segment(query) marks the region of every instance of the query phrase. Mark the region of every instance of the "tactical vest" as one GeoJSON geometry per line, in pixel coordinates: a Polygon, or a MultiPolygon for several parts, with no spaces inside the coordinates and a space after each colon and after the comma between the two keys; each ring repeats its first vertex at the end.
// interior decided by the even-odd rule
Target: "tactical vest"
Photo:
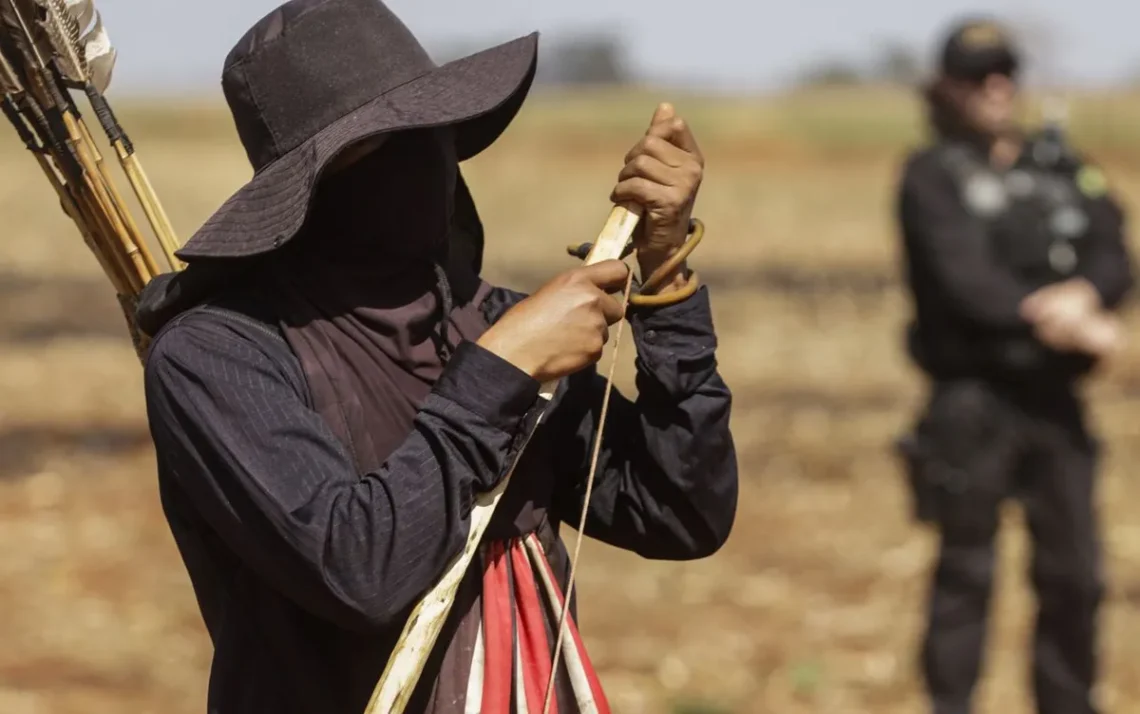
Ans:
{"type": "Polygon", "coordinates": [[[1089,217],[1082,203],[1082,195],[1075,178],[1079,164],[1069,156],[1062,143],[1054,139],[1039,138],[1030,142],[1016,164],[1008,170],[999,170],[989,165],[988,157],[964,145],[948,145],[943,152],[943,160],[955,178],[963,204],[970,213],[986,225],[994,256],[1032,289],[1071,278],[1077,271],[1084,251],[1081,244],[1089,226],[1089,217]]]}

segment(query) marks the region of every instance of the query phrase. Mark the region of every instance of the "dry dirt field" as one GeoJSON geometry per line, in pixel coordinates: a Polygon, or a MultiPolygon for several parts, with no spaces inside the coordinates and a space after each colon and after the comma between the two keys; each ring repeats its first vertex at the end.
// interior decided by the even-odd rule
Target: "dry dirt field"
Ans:
{"type": "MultiPolygon", "coordinates": [[[[922,397],[922,385],[898,349],[907,309],[896,274],[890,194],[898,160],[919,134],[916,108],[901,94],[872,92],[804,95],[768,100],[678,98],[679,111],[692,119],[708,158],[708,175],[698,210],[710,231],[694,262],[712,285],[724,375],[736,394],[734,419],[743,480],[738,522],[729,544],[711,560],[687,564],[649,563],[592,543],[585,548],[581,575],[582,627],[617,712],[898,714],[924,711],[913,662],[935,537],[908,521],[906,492],[888,446],[922,397]]],[[[0,713],[9,714],[197,714],[202,712],[210,651],[192,594],[157,503],[153,454],[144,420],[139,371],[110,290],[31,159],[5,130],[0,135],[0,658],[0,713]]],[[[504,140],[466,169],[489,232],[487,277],[527,289],[571,264],[562,246],[594,237],[608,210],[606,200],[622,156],[651,116],[656,95],[632,92],[627,96],[538,96],[504,140]]],[[[1109,446],[1100,495],[1112,579],[1103,619],[1103,698],[1110,712],[1140,712],[1140,527],[1137,520],[1140,486],[1130,471],[1140,456],[1140,350],[1136,345],[1092,386],[1095,419],[1109,446]]],[[[179,231],[187,236],[249,173],[226,117],[217,106],[124,104],[120,112],[179,231]]],[[[1028,714],[1025,646],[1033,605],[1024,584],[1025,542],[1015,510],[1005,532],[993,641],[979,711],[989,714],[1028,714]]],[[[1101,97],[1078,102],[1077,135],[1105,165],[1128,209],[1140,212],[1140,111],[1134,97],[1101,97]]],[[[627,353],[621,386],[630,385],[627,353]]]]}

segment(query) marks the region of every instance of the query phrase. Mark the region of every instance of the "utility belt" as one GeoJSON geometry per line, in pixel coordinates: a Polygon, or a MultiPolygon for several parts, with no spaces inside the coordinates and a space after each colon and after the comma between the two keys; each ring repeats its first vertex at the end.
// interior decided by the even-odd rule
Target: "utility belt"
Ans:
{"type": "Polygon", "coordinates": [[[942,527],[952,509],[956,527],[968,526],[974,510],[969,506],[976,501],[989,502],[1003,498],[1011,483],[1000,473],[1026,443],[1027,430],[1036,420],[1035,415],[1067,413],[1078,394],[1065,385],[1056,383],[1029,388],[981,379],[956,379],[935,382],[929,399],[912,428],[895,441],[895,453],[900,458],[911,496],[913,517],[920,523],[942,527]]]}
{"type": "Polygon", "coordinates": [[[981,380],[962,380],[935,384],[929,401],[912,430],[896,441],[896,451],[902,460],[912,499],[913,516],[918,522],[939,526],[948,500],[963,497],[986,486],[978,481],[978,471],[973,464],[1003,436],[1003,410],[995,391],[981,380]]]}
{"type": "Polygon", "coordinates": [[[901,436],[895,443],[896,454],[901,460],[911,500],[912,517],[919,523],[936,526],[942,521],[939,515],[939,505],[942,501],[941,493],[959,488],[951,473],[943,471],[936,460],[932,456],[929,443],[916,432],[901,436]]]}
{"type": "Polygon", "coordinates": [[[1075,353],[1059,353],[1049,349],[1030,335],[1003,337],[975,334],[945,326],[921,327],[913,322],[908,329],[906,337],[908,351],[915,363],[934,380],[978,378],[1014,385],[1030,385],[1034,388],[1045,386],[1068,386],[1090,371],[1096,361],[1090,357],[1075,353]]]}

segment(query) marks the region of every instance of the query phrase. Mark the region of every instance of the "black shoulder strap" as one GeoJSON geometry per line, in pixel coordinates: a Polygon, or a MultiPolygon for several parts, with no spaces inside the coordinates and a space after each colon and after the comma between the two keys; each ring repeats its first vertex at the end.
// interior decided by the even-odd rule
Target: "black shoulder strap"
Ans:
{"type": "Polygon", "coordinates": [[[191,264],[181,271],[162,274],[153,279],[140,294],[135,315],[136,322],[143,333],[153,338],[168,323],[184,312],[204,303],[212,297],[225,291],[227,287],[241,284],[255,263],[248,261],[222,261],[217,263],[191,264]]]}
{"type": "Polygon", "coordinates": [[[286,346],[289,344],[278,328],[272,324],[255,318],[245,313],[211,303],[207,303],[194,308],[186,314],[202,312],[216,315],[220,317],[255,329],[286,346]]]}

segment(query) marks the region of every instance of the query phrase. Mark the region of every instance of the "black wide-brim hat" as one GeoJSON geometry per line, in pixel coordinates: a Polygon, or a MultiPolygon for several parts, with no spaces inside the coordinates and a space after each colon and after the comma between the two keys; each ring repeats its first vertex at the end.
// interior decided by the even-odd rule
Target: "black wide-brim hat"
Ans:
{"type": "Polygon", "coordinates": [[[471,158],[492,144],[515,118],[533,82],[537,59],[537,32],[440,66],[435,64],[401,20],[380,0],[292,0],[270,13],[247,32],[230,53],[223,74],[223,89],[240,137],[255,171],[253,178],[227,200],[176,253],[183,260],[247,258],[268,253],[290,241],[302,228],[323,171],[343,150],[363,140],[397,131],[453,125],[459,161],[471,158]]]}

